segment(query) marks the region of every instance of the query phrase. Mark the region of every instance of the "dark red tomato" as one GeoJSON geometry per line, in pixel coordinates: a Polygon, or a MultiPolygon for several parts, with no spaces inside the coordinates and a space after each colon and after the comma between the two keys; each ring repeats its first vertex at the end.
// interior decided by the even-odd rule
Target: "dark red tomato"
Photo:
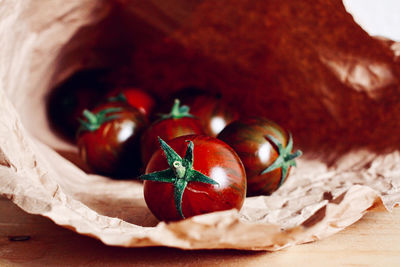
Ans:
{"type": "Polygon", "coordinates": [[[203,135],[189,135],[176,138],[166,143],[160,139],[161,148],[155,152],[147,166],[145,175],[140,176],[144,181],[144,197],[147,205],[152,212],[159,220],[172,221],[212,212],[233,209],[241,210],[246,194],[246,177],[244,168],[237,154],[225,143],[215,138],[203,135]]]}
{"type": "Polygon", "coordinates": [[[180,102],[176,100],[170,114],[162,115],[161,119],[155,122],[146,130],[142,136],[141,140],[141,144],[142,158],[144,164],[146,164],[153,154],[159,147],[158,137],[162,138],[162,139],[167,141],[180,136],[194,134],[204,134],[204,131],[200,122],[197,118],[193,117],[186,106],[179,106],[180,102]]]}
{"type": "Polygon", "coordinates": [[[50,124],[55,131],[64,137],[71,141],[75,141],[77,131],[80,125],[78,119],[81,116],[84,109],[92,109],[99,103],[104,96],[108,84],[104,77],[108,74],[106,70],[85,70],[76,73],[59,86],[53,89],[48,96],[48,101],[47,112],[50,124]]]}
{"type": "MultiPolygon", "coordinates": [[[[182,97],[176,96],[181,100],[182,104],[186,105],[190,107],[190,112],[199,119],[202,123],[205,133],[208,135],[215,137],[231,122],[239,118],[239,113],[237,112],[228,105],[219,94],[214,94],[203,91],[203,92],[196,88],[191,89],[189,88],[181,91],[182,97]]],[[[176,95],[180,95],[177,92],[176,95]]]]}
{"type": "Polygon", "coordinates": [[[246,169],[248,188],[247,194],[250,196],[259,195],[269,195],[279,188],[287,179],[291,166],[295,166],[295,158],[301,155],[300,150],[292,154],[292,150],[293,144],[291,136],[287,134],[285,130],[275,123],[269,120],[262,118],[248,118],[236,121],[228,125],[217,137],[222,140],[232,147],[237,152],[243,163],[246,169]]]}
{"type": "Polygon", "coordinates": [[[126,104],[115,102],[111,102],[96,107],[92,112],[85,110],[84,115],[78,135],[78,144],[80,156],[95,172],[102,174],[122,178],[137,176],[141,164],[140,155],[140,135],[144,129],[147,123],[145,116],[138,110],[126,104]]]}
{"type": "Polygon", "coordinates": [[[145,116],[149,117],[153,110],[156,104],[155,100],[150,94],[143,90],[136,88],[130,87],[122,88],[111,91],[108,95],[108,99],[112,101],[122,101],[126,102],[133,107],[139,109],[145,116]]]}

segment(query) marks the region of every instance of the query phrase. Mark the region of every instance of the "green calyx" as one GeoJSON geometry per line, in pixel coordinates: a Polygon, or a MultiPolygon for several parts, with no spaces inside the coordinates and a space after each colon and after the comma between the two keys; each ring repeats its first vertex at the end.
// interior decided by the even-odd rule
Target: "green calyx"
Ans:
{"type": "Polygon", "coordinates": [[[169,167],[168,169],[147,174],[140,176],[139,179],[143,180],[147,180],[161,182],[172,183],[174,186],[174,196],[175,206],[178,212],[182,219],[185,218],[182,211],[182,199],[185,189],[189,182],[200,182],[208,184],[218,184],[217,182],[205,175],[193,169],[193,153],[194,145],[192,141],[189,142],[185,155],[183,159],[164,141],[160,138],[158,138],[162,149],[166,156],[169,167]]]}
{"type": "Polygon", "coordinates": [[[288,171],[291,166],[296,166],[295,158],[296,158],[302,155],[302,152],[299,150],[293,153],[291,153],[293,148],[293,140],[291,134],[289,134],[289,138],[287,146],[285,147],[274,137],[270,135],[267,135],[266,138],[276,146],[278,150],[278,156],[274,162],[267,168],[260,173],[264,174],[272,171],[276,169],[281,168],[281,177],[279,185],[279,188],[283,183],[287,175],[288,171]]]}
{"type": "Polygon", "coordinates": [[[97,113],[93,113],[86,109],[83,111],[83,115],[84,119],[79,119],[81,125],[78,132],[83,131],[94,131],[98,129],[99,129],[102,124],[108,121],[110,121],[119,117],[118,115],[113,115],[109,116],[110,113],[113,113],[118,112],[122,110],[122,108],[117,107],[115,108],[110,108],[104,109],[100,111],[97,113]]]}
{"type": "Polygon", "coordinates": [[[180,101],[179,99],[175,99],[174,104],[169,114],[159,114],[161,120],[166,119],[172,118],[175,119],[179,119],[185,117],[194,117],[193,115],[189,113],[190,108],[188,106],[184,105],[180,106],[180,101]]]}
{"type": "Polygon", "coordinates": [[[127,99],[124,93],[122,92],[121,91],[118,95],[111,97],[110,96],[107,100],[110,102],[127,102],[127,99]]]}

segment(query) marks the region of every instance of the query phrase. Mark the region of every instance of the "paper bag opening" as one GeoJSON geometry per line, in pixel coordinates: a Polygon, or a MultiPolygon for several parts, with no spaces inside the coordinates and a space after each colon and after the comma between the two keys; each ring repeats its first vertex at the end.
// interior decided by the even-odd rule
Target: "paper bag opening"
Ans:
{"type": "Polygon", "coordinates": [[[89,1],[71,2],[58,6],[58,1],[43,3],[32,1],[19,1],[8,3],[4,10],[14,10],[10,13],[0,13],[2,20],[0,27],[7,44],[0,52],[4,65],[1,69],[0,112],[1,129],[0,164],[0,192],[28,212],[40,214],[80,233],[96,237],[106,244],[124,246],[168,246],[190,249],[232,248],[236,249],[275,250],[329,236],[361,218],[367,209],[382,201],[389,209],[398,202],[398,135],[392,133],[399,131],[398,112],[398,81],[399,65],[390,45],[370,37],[357,25],[339,1],[265,1],[261,2],[247,1],[89,1]],[[94,68],[106,70],[114,85],[134,84],[163,97],[183,87],[196,86],[221,93],[244,115],[263,115],[291,130],[297,144],[306,153],[288,182],[273,195],[248,198],[241,212],[230,211],[208,214],[170,224],[160,223],[150,214],[143,200],[141,183],[133,181],[114,181],[102,176],[89,175],[72,163],[77,148],[58,136],[50,127],[46,113],[46,101],[52,89],[56,88],[77,71],[94,68]]]}

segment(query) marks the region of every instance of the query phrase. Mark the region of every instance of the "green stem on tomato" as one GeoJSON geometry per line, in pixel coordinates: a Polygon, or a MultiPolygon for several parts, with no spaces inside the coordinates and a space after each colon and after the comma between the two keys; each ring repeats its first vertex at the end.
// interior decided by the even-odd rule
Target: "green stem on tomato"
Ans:
{"type": "Polygon", "coordinates": [[[122,92],[121,91],[118,95],[111,97],[110,96],[107,100],[110,102],[127,102],[127,99],[124,93],[122,92]]]}
{"type": "Polygon", "coordinates": [[[161,120],[172,118],[173,119],[179,119],[185,117],[194,117],[193,115],[189,113],[190,108],[188,106],[184,105],[180,106],[180,101],[179,99],[175,99],[171,110],[170,113],[166,114],[159,114],[161,120]]]}
{"type": "Polygon", "coordinates": [[[83,117],[85,117],[90,124],[96,124],[98,120],[97,121],[97,116],[88,110],[86,108],[83,112],[83,117]]]}
{"type": "Polygon", "coordinates": [[[174,198],[175,206],[179,215],[184,219],[185,217],[182,211],[182,200],[184,192],[188,184],[193,181],[202,183],[218,185],[218,183],[209,177],[193,169],[193,153],[194,145],[192,141],[189,142],[185,155],[183,159],[164,141],[160,138],[158,138],[162,149],[166,157],[169,167],[168,169],[147,174],[140,176],[139,179],[160,182],[166,182],[174,184],[174,198]]]}
{"type": "Polygon", "coordinates": [[[283,183],[291,166],[296,166],[295,159],[301,156],[302,152],[298,150],[292,154],[293,142],[292,136],[293,135],[289,134],[289,138],[287,146],[285,147],[274,137],[271,135],[267,135],[266,138],[276,146],[278,150],[278,156],[274,162],[267,168],[260,173],[261,175],[272,171],[276,169],[281,168],[281,178],[279,184],[279,188],[283,183]]]}
{"type": "Polygon", "coordinates": [[[80,129],[79,127],[78,132],[85,131],[89,131],[91,132],[96,130],[100,128],[102,124],[108,121],[118,118],[118,115],[112,115],[110,116],[109,114],[121,111],[122,109],[123,108],[116,107],[114,108],[110,108],[104,109],[100,111],[97,113],[90,112],[89,110],[85,109],[83,112],[83,119],[78,119],[80,122],[80,129]]]}
{"type": "Polygon", "coordinates": [[[181,161],[174,161],[173,166],[172,164],[173,170],[177,178],[180,179],[184,178],[184,177],[186,173],[186,168],[183,166],[181,161]]]}

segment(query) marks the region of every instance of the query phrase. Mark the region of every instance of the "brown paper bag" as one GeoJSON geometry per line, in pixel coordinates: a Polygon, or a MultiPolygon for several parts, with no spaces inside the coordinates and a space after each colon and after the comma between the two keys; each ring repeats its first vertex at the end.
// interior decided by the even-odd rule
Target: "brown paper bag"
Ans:
{"type": "Polygon", "coordinates": [[[27,212],[46,216],[58,224],[98,239],[109,245],[133,247],[166,246],[188,249],[228,248],[254,250],[274,250],[327,237],[359,220],[367,210],[384,205],[390,211],[400,200],[400,176],[399,155],[400,109],[398,46],[390,41],[374,39],[366,34],[346,12],[341,2],[335,0],[273,1],[230,0],[212,1],[201,0],[97,1],[53,1],[16,0],[3,2],[0,9],[0,192],[27,212]],[[245,115],[265,115],[292,131],[296,143],[305,153],[286,183],[274,195],[247,198],[240,213],[234,210],[203,215],[170,224],[157,221],[148,210],[143,200],[141,183],[133,181],[116,181],[96,175],[88,175],[75,165],[76,147],[58,137],[49,126],[46,114],[46,97],[50,91],[77,70],[104,66],[124,74],[121,83],[134,83],[163,97],[184,86],[197,86],[219,91],[245,115]]]}

